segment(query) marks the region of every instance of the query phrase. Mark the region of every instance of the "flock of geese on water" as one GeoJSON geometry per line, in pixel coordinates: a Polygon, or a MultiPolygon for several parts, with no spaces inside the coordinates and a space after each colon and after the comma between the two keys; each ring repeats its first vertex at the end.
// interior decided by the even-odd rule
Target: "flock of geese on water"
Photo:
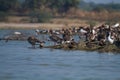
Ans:
{"type": "MultiPolygon", "coordinates": [[[[54,42],[54,45],[61,44],[69,44],[73,45],[74,44],[78,44],[84,37],[84,41],[86,44],[86,46],[91,47],[91,45],[89,44],[96,43],[98,44],[96,45],[103,46],[107,44],[107,43],[114,44],[118,46],[120,46],[120,25],[119,23],[115,23],[117,24],[111,26],[106,24],[103,24],[98,27],[83,27],[75,28],[77,27],[65,29],[64,28],[59,30],[51,30],[53,29],[47,30],[41,30],[37,29],[35,30],[36,34],[36,35],[40,35],[44,33],[48,34],[49,35],[49,39],[47,40],[52,41],[54,42]],[[73,36],[75,35],[78,35],[79,37],[79,42],[76,42],[73,36]]],[[[31,37],[27,37],[29,38],[27,39],[29,43],[33,46],[35,46],[36,43],[40,43],[40,47],[43,47],[45,42],[45,41],[38,40],[38,39],[33,36],[29,36],[31,37]]]]}
{"type": "MultiPolygon", "coordinates": [[[[53,29],[48,30],[44,30],[36,29],[35,31],[37,36],[42,35],[40,34],[45,34],[49,35],[47,41],[51,41],[54,42],[54,46],[56,45],[67,44],[71,44],[71,45],[80,43],[81,39],[82,41],[83,39],[86,44],[86,46],[91,47],[91,44],[96,43],[96,45],[100,46],[104,46],[109,43],[110,44],[114,44],[118,46],[119,48],[120,46],[120,24],[118,23],[115,24],[111,26],[106,24],[103,24],[97,27],[84,27],[80,26],[79,28],[75,27],[71,28],[66,28],[68,29],[64,28],[59,30],[51,30],[53,29]],[[74,38],[74,35],[77,35],[79,38],[79,42],[76,42],[74,38]]],[[[39,47],[43,47],[46,45],[44,45],[46,42],[46,40],[43,40],[43,41],[39,39],[35,36],[29,36],[26,38],[27,37],[22,38],[25,39],[33,46],[31,47],[35,47],[35,45],[39,45],[39,47]]],[[[6,42],[9,40],[14,40],[15,36],[13,39],[9,37],[5,38],[1,38],[0,40],[6,40],[6,42]]],[[[14,35],[21,35],[23,34],[20,32],[14,32],[14,35]]],[[[21,36],[17,36],[19,37],[21,36]]]]}

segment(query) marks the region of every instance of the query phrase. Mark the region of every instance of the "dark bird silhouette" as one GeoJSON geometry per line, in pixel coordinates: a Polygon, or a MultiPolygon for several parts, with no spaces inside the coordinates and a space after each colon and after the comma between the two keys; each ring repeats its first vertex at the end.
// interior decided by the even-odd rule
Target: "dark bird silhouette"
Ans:
{"type": "Polygon", "coordinates": [[[55,43],[60,44],[61,44],[63,40],[63,39],[58,36],[54,34],[50,34],[49,38],[51,38],[49,39],[55,43]]]}
{"type": "Polygon", "coordinates": [[[35,36],[30,36],[30,38],[29,36],[27,40],[32,46],[33,47],[35,48],[35,45],[38,45],[35,43],[39,43],[40,47],[43,47],[43,43],[46,43],[43,41],[41,41],[34,37],[35,36]]]}

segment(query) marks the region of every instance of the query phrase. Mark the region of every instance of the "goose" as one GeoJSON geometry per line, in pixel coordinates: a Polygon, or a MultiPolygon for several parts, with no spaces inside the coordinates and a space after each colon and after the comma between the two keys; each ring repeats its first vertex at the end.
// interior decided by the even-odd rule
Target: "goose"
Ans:
{"type": "Polygon", "coordinates": [[[48,33],[48,30],[41,30],[40,32],[41,34],[45,34],[48,33]]]}
{"type": "Polygon", "coordinates": [[[69,35],[70,34],[65,33],[62,35],[64,42],[65,43],[70,43],[73,38],[69,35]]]}
{"type": "Polygon", "coordinates": [[[62,41],[63,39],[58,36],[54,34],[50,34],[49,39],[55,43],[58,43],[56,44],[61,43],[62,43],[62,41]]]}
{"type": "Polygon", "coordinates": [[[93,36],[94,35],[96,34],[95,27],[93,27],[92,32],[93,36]]]}
{"type": "Polygon", "coordinates": [[[114,43],[114,39],[111,38],[111,32],[109,32],[108,41],[111,43],[109,44],[113,44],[114,43]]]}
{"type": "Polygon", "coordinates": [[[116,24],[112,26],[112,28],[116,28],[120,26],[119,22],[118,24],[117,22],[116,24]]]}
{"type": "Polygon", "coordinates": [[[109,29],[110,27],[110,26],[106,24],[105,27],[105,28],[109,29]]]}
{"type": "Polygon", "coordinates": [[[36,43],[41,43],[39,44],[41,48],[42,46],[43,48],[43,43],[46,43],[43,41],[41,41],[36,38],[33,36],[29,36],[27,40],[32,46],[33,47],[35,48],[36,43]]]}
{"type": "Polygon", "coordinates": [[[36,29],[35,32],[40,32],[40,30],[38,29],[36,29]]]}
{"type": "Polygon", "coordinates": [[[59,35],[61,33],[57,30],[53,30],[53,34],[59,35]]]}
{"type": "Polygon", "coordinates": [[[59,44],[62,43],[63,39],[58,36],[57,37],[57,33],[56,35],[52,29],[49,30],[50,36],[49,34],[49,39],[54,42],[54,46],[55,44],[59,44]]]}
{"type": "Polygon", "coordinates": [[[38,29],[35,30],[37,36],[38,35],[40,34],[40,30],[38,29]]]}
{"type": "Polygon", "coordinates": [[[88,32],[82,28],[80,29],[80,33],[83,33],[84,34],[88,32]]]}
{"type": "Polygon", "coordinates": [[[23,33],[19,32],[17,32],[17,31],[13,33],[16,35],[21,35],[23,33]]]}
{"type": "Polygon", "coordinates": [[[79,35],[78,33],[79,39],[82,39],[83,35],[84,37],[85,35],[87,40],[87,35],[89,32],[86,27],[86,29],[83,29],[83,27],[80,27],[79,30],[79,35]]]}

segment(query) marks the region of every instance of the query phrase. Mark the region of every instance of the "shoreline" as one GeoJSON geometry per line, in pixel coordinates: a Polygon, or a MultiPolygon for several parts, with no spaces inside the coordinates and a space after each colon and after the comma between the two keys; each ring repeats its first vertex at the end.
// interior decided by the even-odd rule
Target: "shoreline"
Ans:
{"type": "Polygon", "coordinates": [[[8,23],[0,22],[0,29],[61,29],[65,27],[66,26],[62,24],[58,24],[46,23],[8,23]]]}
{"type": "MultiPolygon", "coordinates": [[[[53,46],[47,46],[49,47],[46,46],[45,48],[59,49],[66,50],[77,50],[88,51],[92,51],[103,52],[101,53],[106,52],[120,53],[120,46],[118,46],[114,44],[110,45],[112,44],[108,44],[104,46],[99,46],[95,44],[91,44],[93,43],[89,44],[92,45],[90,47],[86,46],[86,43],[84,42],[79,42],[81,43],[73,44],[72,45],[70,44],[59,45],[53,46]]],[[[51,23],[4,23],[0,22],[0,29],[47,29],[45,30],[50,29],[60,29],[65,28],[76,27],[78,26],[74,26],[62,24],[57,24],[53,23],[55,24],[51,23]]]]}
{"type": "Polygon", "coordinates": [[[72,46],[71,48],[70,44],[65,44],[52,46],[46,47],[45,48],[59,49],[64,50],[70,50],[68,51],[74,50],[87,51],[92,52],[97,51],[95,52],[106,53],[104,52],[109,53],[119,54],[120,52],[120,47],[115,46],[117,45],[112,44],[108,44],[104,46],[99,46],[95,45],[90,47],[88,47],[84,44],[86,43],[84,42],[80,43],[75,44],[77,45],[72,45],[72,46]]]}
{"type": "MultiPolygon", "coordinates": [[[[50,29],[57,30],[65,28],[63,29],[68,28],[70,28],[84,26],[85,27],[90,26],[88,24],[84,23],[76,23],[70,22],[72,23],[65,23],[67,22],[63,23],[64,22],[60,23],[12,23],[4,22],[0,22],[0,29],[44,29],[49,30],[50,29]]],[[[102,23],[98,24],[101,25],[101,24],[102,23]]]]}

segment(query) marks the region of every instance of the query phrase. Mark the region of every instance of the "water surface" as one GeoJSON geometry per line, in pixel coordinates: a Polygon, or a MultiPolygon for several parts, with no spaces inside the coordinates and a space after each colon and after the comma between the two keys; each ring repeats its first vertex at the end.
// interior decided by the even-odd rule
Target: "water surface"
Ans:
{"type": "MultiPolygon", "coordinates": [[[[32,46],[26,41],[10,41],[7,43],[4,41],[0,41],[0,80],[120,80],[120,56],[119,54],[107,53],[90,52],[82,51],[69,51],[50,49],[45,49],[47,48],[39,49],[40,48],[32,49],[28,47],[32,46]]],[[[4,31],[0,31],[0,36],[1,36],[6,33],[4,31]]],[[[9,29],[8,32],[10,32],[9,29]]]]}

